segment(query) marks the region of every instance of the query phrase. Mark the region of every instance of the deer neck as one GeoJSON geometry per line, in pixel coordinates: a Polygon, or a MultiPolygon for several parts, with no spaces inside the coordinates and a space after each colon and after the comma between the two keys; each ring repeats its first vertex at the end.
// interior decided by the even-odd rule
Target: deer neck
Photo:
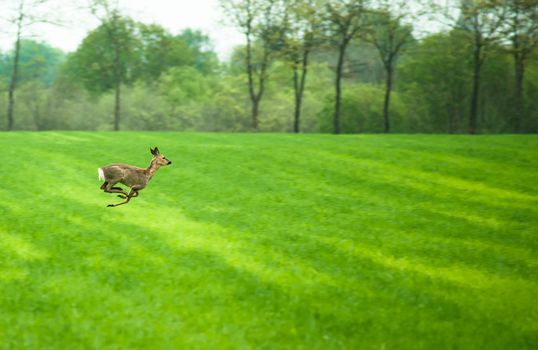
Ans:
{"type": "Polygon", "coordinates": [[[161,166],[154,160],[152,160],[152,161],[146,170],[146,173],[148,177],[148,180],[152,178],[153,176],[161,166]]]}

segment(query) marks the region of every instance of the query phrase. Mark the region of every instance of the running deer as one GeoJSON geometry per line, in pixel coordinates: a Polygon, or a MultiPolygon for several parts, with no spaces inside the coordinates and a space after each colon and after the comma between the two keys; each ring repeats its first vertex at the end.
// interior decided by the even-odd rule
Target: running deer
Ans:
{"type": "Polygon", "coordinates": [[[148,168],[141,168],[125,164],[111,164],[98,169],[99,179],[105,181],[99,188],[108,193],[121,193],[118,197],[126,200],[116,204],[109,204],[108,207],[113,207],[128,203],[130,199],[138,196],[140,190],[144,189],[155,173],[161,166],[170,165],[172,162],[162,155],[157,147],[150,149],[153,158],[148,168]],[[118,183],[122,183],[130,188],[130,192],[126,193],[121,187],[113,187],[118,183]]]}

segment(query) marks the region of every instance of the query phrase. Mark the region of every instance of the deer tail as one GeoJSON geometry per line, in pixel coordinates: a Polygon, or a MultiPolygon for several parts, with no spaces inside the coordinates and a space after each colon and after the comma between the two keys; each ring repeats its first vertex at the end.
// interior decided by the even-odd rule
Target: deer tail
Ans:
{"type": "Polygon", "coordinates": [[[104,173],[102,168],[98,168],[98,176],[99,180],[101,180],[105,181],[105,178],[104,173]]]}

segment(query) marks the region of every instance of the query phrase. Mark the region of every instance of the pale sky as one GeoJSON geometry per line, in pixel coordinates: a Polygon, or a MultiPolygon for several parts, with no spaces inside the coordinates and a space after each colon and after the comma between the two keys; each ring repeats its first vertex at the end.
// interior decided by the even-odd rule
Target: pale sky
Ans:
{"type": "MultiPolygon", "coordinates": [[[[174,34],[178,34],[181,30],[188,28],[200,30],[211,38],[215,50],[222,60],[228,59],[233,47],[244,43],[244,37],[228,23],[219,5],[219,0],[107,0],[112,3],[117,3],[119,8],[122,13],[144,23],[157,23],[174,34]]],[[[86,35],[88,31],[98,26],[99,22],[90,12],[87,5],[91,0],[47,0],[43,7],[35,6],[29,10],[43,17],[56,17],[64,25],[60,26],[38,24],[30,27],[25,36],[44,41],[55,47],[67,52],[71,52],[75,50],[86,35]],[[50,15],[43,16],[43,12],[50,15]]],[[[5,18],[15,17],[17,7],[21,0],[0,0],[0,50],[5,52],[13,48],[15,28],[5,18]]],[[[413,23],[419,37],[421,31],[428,32],[438,31],[441,27],[439,23],[432,22],[422,17],[420,21],[413,23]]],[[[37,0],[24,0],[26,4],[37,0]]]]}
{"type": "MultiPolygon", "coordinates": [[[[215,50],[221,59],[226,59],[235,45],[243,44],[243,38],[239,32],[228,24],[224,24],[225,17],[220,8],[217,0],[118,0],[119,6],[123,13],[139,21],[146,23],[158,23],[175,35],[185,28],[198,29],[211,37],[215,50]]],[[[28,33],[34,38],[43,40],[53,46],[68,52],[74,51],[86,35],[88,31],[96,27],[99,22],[87,10],[68,10],[69,15],[63,15],[70,18],[61,18],[67,23],[63,26],[43,25],[34,25],[28,33]]],[[[3,20],[0,24],[0,50],[5,51],[11,49],[13,45],[13,34],[9,34],[13,29],[3,20]]],[[[55,0],[64,8],[74,3],[69,0],[55,0]]],[[[17,5],[18,0],[3,0],[0,5],[17,5]]],[[[81,5],[87,2],[81,0],[81,5]]]]}

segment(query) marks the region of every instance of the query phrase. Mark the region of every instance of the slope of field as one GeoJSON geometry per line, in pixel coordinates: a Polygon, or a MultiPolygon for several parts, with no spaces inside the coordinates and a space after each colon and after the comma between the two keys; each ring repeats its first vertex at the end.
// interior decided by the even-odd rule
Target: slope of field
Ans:
{"type": "Polygon", "coordinates": [[[238,349],[242,348],[337,349],[534,349],[538,348],[538,136],[344,136],[318,135],[46,132],[47,133],[0,133],[0,349],[238,349]],[[150,146],[157,146],[174,164],[159,171],[145,190],[127,205],[109,209],[105,207],[122,200],[99,190],[97,167],[118,161],[147,167],[150,146]]]}

